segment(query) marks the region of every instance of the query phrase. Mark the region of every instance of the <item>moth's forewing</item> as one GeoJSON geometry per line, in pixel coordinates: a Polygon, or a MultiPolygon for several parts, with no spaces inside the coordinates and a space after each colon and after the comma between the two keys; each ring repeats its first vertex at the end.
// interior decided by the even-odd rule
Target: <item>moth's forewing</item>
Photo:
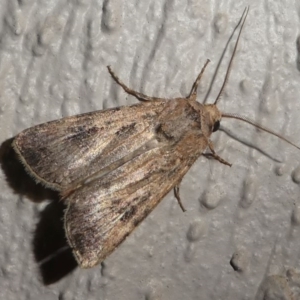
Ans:
{"type": "Polygon", "coordinates": [[[78,183],[112,163],[120,157],[126,156],[144,143],[148,139],[149,129],[147,133],[147,130],[164,108],[166,101],[154,101],[156,102],[142,103],[135,105],[93,112],[65,118],[35,126],[20,133],[14,140],[13,145],[27,171],[33,176],[36,181],[41,182],[48,187],[61,191],[68,189],[72,189],[78,183]],[[140,134],[140,138],[135,138],[140,134]]]}
{"type": "Polygon", "coordinates": [[[75,191],[66,199],[69,204],[65,217],[65,228],[68,239],[79,265],[84,268],[92,267],[104,260],[133,230],[154,208],[160,201],[182,178],[206,147],[205,143],[201,144],[202,138],[199,132],[193,131],[174,143],[165,144],[164,142],[158,143],[157,147],[140,155],[103,177],[93,181],[75,191]]]}

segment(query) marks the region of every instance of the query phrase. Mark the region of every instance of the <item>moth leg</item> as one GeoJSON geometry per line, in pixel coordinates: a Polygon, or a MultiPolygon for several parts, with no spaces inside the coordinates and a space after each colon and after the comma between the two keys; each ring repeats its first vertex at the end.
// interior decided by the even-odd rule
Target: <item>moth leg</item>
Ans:
{"type": "Polygon", "coordinates": [[[184,213],[186,210],[183,205],[181,201],[180,194],[179,195],[179,190],[180,188],[178,183],[174,188],[174,195],[177,200],[179,205],[184,213]]]}
{"type": "Polygon", "coordinates": [[[145,101],[162,100],[166,100],[163,98],[151,97],[144,94],[136,91],[130,88],[123,83],[112,70],[110,66],[107,66],[108,70],[112,77],[116,82],[118,84],[123,88],[125,92],[135,97],[140,101],[145,101]]]}
{"type": "Polygon", "coordinates": [[[225,160],[223,159],[215,153],[203,153],[202,155],[206,157],[206,158],[210,158],[211,157],[217,160],[222,163],[231,167],[233,165],[231,164],[225,160]]]}
{"type": "Polygon", "coordinates": [[[233,165],[231,164],[216,154],[212,143],[208,138],[207,142],[208,140],[208,145],[212,153],[207,153],[203,155],[207,157],[212,157],[222,163],[231,167],[233,165]]]}
{"type": "Polygon", "coordinates": [[[211,60],[207,59],[206,63],[205,63],[196,79],[194,83],[193,84],[191,91],[188,97],[186,98],[192,98],[190,99],[196,100],[197,89],[203,74],[207,66],[210,61],[211,60]]]}

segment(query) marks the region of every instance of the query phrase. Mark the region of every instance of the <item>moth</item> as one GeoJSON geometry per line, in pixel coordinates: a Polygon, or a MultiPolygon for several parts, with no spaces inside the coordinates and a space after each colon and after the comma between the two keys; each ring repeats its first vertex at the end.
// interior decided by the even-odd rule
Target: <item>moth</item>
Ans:
{"type": "Polygon", "coordinates": [[[239,22],[240,28],[221,91],[213,104],[202,104],[196,101],[198,84],[209,61],[208,59],[195,81],[189,95],[185,98],[166,99],[148,96],[130,89],[115,75],[109,66],[108,71],[116,82],[127,92],[140,100],[138,104],[97,111],[69,117],[42,124],[25,130],[16,136],[13,142],[13,147],[28,173],[38,182],[52,189],[59,191],[62,199],[68,205],[65,214],[65,231],[70,246],[80,267],[89,268],[101,262],[120,244],[172,189],[182,209],[179,188],[181,180],[199,156],[204,155],[213,158],[226,165],[232,165],[217,154],[210,139],[211,134],[219,129],[221,118],[233,118],[246,122],[274,135],[299,148],[282,136],[239,115],[223,113],[216,107],[228,79],[232,63],[248,12],[247,6],[239,22]]]}

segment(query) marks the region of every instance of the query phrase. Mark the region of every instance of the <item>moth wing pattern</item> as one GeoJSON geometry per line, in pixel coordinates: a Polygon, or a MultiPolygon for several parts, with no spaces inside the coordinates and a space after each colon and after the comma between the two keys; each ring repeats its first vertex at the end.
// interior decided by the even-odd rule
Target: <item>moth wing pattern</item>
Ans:
{"type": "Polygon", "coordinates": [[[83,268],[90,268],[104,260],[133,230],[153,209],[160,201],[175,185],[179,183],[199,155],[204,149],[187,135],[175,145],[164,144],[141,154],[122,166],[103,177],[90,182],[72,193],[67,199],[68,205],[65,215],[65,230],[70,245],[79,264],[83,268]],[[188,150],[187,155],[182,155],[183,148],[188,150]]]}
{"type": "Polygon", "coordinates": [[[91,267],[99,263],[113,251],[154,208],[171,189],[178,185],[191,166],[207,147],[207,139],[202,133],[207,130],[201,121],[205,114],[201,114],[202,105],[192,100],[177,98],[145,102],[137,105],[76,116],[36,126],[21,133],[15,139],[14,146],[25,166],[33,169],[28,172],[50,187],[57,187],[63,199],[68,206],[65,213],[65,230],[70,245],[80,266],[84,268],[91,267]],[[107,124],[108,128],[102,128],[107,120],[107,124]]]}
{"type": "Polygon", "coordinates": [[[37,181],[42,183],[46,186],[59,191],[74,187],[78,181],[91,175],[96,173],[108,163],[112,163],[114,158],[127,155],[139,147],[143,140],[148,139],[149,132],[147,129],[164,107],[165,101],[155,101],[150,103],[140,103],[136,105],[120,107],[111,109],[93,112],[65,118],[41,124],[23,131],[14,139],[13,146],[26,169],[37,181]],[[135,139],[138,134],[142,135],[139,139],[135,139]]]}

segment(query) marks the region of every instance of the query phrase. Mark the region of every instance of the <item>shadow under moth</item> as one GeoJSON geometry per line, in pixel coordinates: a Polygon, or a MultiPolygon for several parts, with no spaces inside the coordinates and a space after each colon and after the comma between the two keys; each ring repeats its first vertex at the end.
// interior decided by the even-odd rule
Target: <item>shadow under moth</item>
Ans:
{"type": "Polygon", "coordinates": [[[140,101],[138,104],[97,111],[69,117],[38,125],[23,131],[14,138],[13,146],[28,173],[37,181],[52,189],[59,191],[62,199],[68,205],[65,214],[65,230],[68,241],[80,266],[84,268],[90,268],[103,261],[137,226],[156,206],[170,190],[174,189],[175,196],[183,210],[179,193],[179,184],[184,176],[199,156],[204,155],[215,159],[222,163],[231,166],[228,162],[216,154],[210,138],[211,134],[219,129],[221,118],[233,118],[246,122],[278,137],[298,148],[297,146],[278,134],[238,115],[223,113],[216,107],[228,79],[232,63],[248,11],[247,6],[236,28],[241,26],[222,87],[214,104],[202,104],[196,101],[198,83],[209,61],[208,59],[193,85],[190,94],[185,98],[167,99],[147,96],[129,88],[107,67],[112,77],[127,93],[133,95],[140,101]]]}

